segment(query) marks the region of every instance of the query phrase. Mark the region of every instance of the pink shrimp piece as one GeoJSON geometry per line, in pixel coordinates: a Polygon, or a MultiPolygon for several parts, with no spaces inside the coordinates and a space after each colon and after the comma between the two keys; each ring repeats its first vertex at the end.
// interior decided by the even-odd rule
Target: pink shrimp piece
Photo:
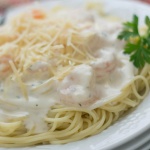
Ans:
{"type": "Polygon", "coordinates": [[[37,62],[33,64],[24,72],[23,77],[23,81],[28,82],[33,81],[37,82],[35,81],[42,81],[47,79],[50,78],[51,75],[49,67],[51,66],[48,64],[48,63],[40,61],[37,62]]]}
{"type": "Polygon", "coordinates": [[[8,76],[12,71],[11,67],[9,63],[10,60],[12,60],[12,57],[9,55],[2,55],[4,56],[0,56],[0,75],[1,79],[8,76]]]}
{"type": "Polygon", "coordinates": [[[94,85],[95,78],[93,69],[90,66],[86,65],[80,65],[76,67],[75,68],[68,76],[67,75],[61,83],[59,90],[60,94],[60,99],[61,103],[62,103],[69,106],[85,107],[91,104],[92,103],[94,103],[96,99],[96,95],[94,91],[94,85]]]}
{"type": "Polygon", "coordinates": [[[29,67],[28,70],[30,72],[35,73],[40,72],[44,72],[48,70],[48,64],[45,62],[39,62],[41,61],[37,62],[29,67]]]}
{"type": "Polygon", "coordinates": [[[17,34],[11,31],[10,28],[5,27],[1,27],[0,30],[0,45],[5,44],[5,43],[15,41],[13,40],[17,39],[18,35],[17,37],[17,34]]]}
{"type": "Polygon", "coordinates": [[[101,52],[101,56],[100,57],[99,56],[97,60],[92,62],[91,65],[95,71],[96,75],[96,77],[98,80],[108,77],[108,75],[110,75],[115,69],[117,67],[118,61],[115,55],[113,54],[115,53],[109,52],[105,51],[107,52],[101,52]]]}

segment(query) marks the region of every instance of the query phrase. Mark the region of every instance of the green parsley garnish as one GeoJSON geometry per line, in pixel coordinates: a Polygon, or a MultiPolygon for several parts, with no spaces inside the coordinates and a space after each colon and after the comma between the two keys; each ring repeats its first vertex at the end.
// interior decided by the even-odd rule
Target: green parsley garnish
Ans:
{"type": "Polygon", "coordinates": [[[135,67],[140,68],[144,67],[145,63],[149,63],[150,65],[150,19],[147,15],[145,18],[145,23],[147,27],[147,30],[145,34],[144,35],[140,35],[139,30],[139,20],[137,16],[135,15],[134,14],[132,22],[127,22],[123,24],[124,26],[123,31],[119,34],[118,39],[123,40],[127,41],[126,42],[125,46],[124,51],[125,54],[129,54],[130,56],[130,61],[132,61],[135,67]]]}

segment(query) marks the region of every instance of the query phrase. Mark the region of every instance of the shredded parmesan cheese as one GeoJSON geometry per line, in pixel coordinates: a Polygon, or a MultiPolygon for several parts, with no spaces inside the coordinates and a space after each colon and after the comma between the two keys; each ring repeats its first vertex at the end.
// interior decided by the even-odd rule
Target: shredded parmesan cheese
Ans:
{"type": "MultiPolygon", "coordinates": [[[[11,67],[18,82],[22,90],[22,92],[27,100],[27,93],[23,82],[21,79],[24,74],[29,67],[39,61],[45,62],[49,64],[51,72],[53,77],[57,76],[59,80],[63,79],[69,72],[74,66],[82,64],[89,64],[93,60],[93,56],[88,52],[88,48],[86,47],[87,41],[92,37],[93,33],[88,34],[83,32],[89,27],[90,23],[91,24],[89,20],[86,21],[75,17],[71,16],[72,11],[69,15],[68,10],[63,12],[62,8],[61,10],[57,9],[57,11],[52,10],[48,13],[44,15],[44,18],[36,19],[33,16],[33,11],[29,11],[28,13],[19,15],[11,21],[11,25],[14,31],[19,37],[9,43],[11,48],[11,45],[15,45],[17,48],[15,49],[13,54],[14,62],[10,62],[11,67]],[[53,16],[55,12],[55,17],[53,16]],[[82,26],[81,24],[82,21],[82,26]]],[[[37,13],[41,12],[41,10],[36,10],[37,13]]]]}

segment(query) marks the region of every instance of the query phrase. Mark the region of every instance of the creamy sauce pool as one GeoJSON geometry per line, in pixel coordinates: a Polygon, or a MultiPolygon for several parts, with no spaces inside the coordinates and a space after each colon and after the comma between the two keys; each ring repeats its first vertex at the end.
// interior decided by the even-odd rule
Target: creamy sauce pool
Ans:
{"type": "MultiPolygon", "coordinates": [[[[90,40],[86,43],[91,53],[95,59],[87,64],[82,64],[74,67],[71,71],[63,80],[59,81],[55,79],[50,82],[50,76],[47,71],[49,64],[45,62],[40,61],[32,65],[26,72],[23,79],[26,83],[26,87],[28,95],[28,100],[25,99],[21,92],[20,88],[15,79],[9,79],[9,85],[7,90],[4,89],[5,85],[7,81],[3,79],[0,83],[0,99],[5,101],[5,103],[1,102],[0,109],[0,121],[7,121],[23,117],[25,117],[24,124],[28,130],[35,129],[34,132],[37,133],[41,133],[47,131],[48,129],[47,125],[44,120],[48,112],[53,105],[58,104],[69,106],[92,109],[99,107],[107,103],[111,102],[112,99],[120,95],[121,91],[134,77],[135,73],[135,69],[129,61],[129,57],[123,54],[123,43],[117,40],[117,36],[121,28],[121,24],[116,22],[112,22],[101,18],[93,14],[88,13],[83,11],[82,16],[78,18],[78,13],[74,14],[64,12],[60,15],[66,16],[68,14],[70,15],[67,17],[74,17],[80,20],[79,26],[81,27],[87,23],[91,23],[87,27],[87,28],[80,32],[86,33],[90,32],[94,33],[90,40]],[[44,84],[47,82],[46,87],[42,88],[36,88],[36,86],[44,84]],[[7,93],[3,92],[7,91],[7,93]]],[[[4,66],[0,64],[0,74],[2,71],[4,66]]]]}

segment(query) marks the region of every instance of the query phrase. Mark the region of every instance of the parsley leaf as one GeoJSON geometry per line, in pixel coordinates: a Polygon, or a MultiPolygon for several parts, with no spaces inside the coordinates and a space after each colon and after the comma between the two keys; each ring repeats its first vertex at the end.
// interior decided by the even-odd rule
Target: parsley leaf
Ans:
{"type": "Polygon", "coordinates": [[[131,37],[134,37],[139,36],[138,25],[138,18],[135,14],[133,17],[133,21],[132,22],[128,22],[124,23],[124,29],[123,30],[118,37],[120,40],[125,39],[123,40],[127,40],[131,37]]]}
{"type": "Polygon", "coordinates": [[[129,54],[130,56],[130,61],[132,61],[135,67],[140,68],[144,67],[145,63],[149,63],[150,65],[150,19],[147,15],[145,18],[145,23],[147,27],[147,31],[146,31],[145,35],[140,35],[139,32],[139,28],[138,30],[139,24],[139,20],[137,16],[135,15],[134,14],[132,22],[128,22],[123,24],[124,26],[123,31],[119,34],[118,39],[123,40],[127,41],[126,42],[125,46],[124,51],[125,54],[129,54]]]}

